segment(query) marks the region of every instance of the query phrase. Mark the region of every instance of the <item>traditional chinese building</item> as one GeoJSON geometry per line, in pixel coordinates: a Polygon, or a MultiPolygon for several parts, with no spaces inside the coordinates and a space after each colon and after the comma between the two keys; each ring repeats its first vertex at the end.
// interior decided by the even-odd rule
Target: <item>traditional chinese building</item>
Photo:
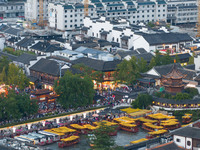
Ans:
{"type": "Polygon", "coordinates": [[[167,74],[162,76],[161,81],[161,85],[165,87],[165,91],[171,93],[177,93],[182,92],[182,91],[184,88],[185,84],[182,80],[186,75],[183,74],[179,71],[178,70],[175,62],[174,64],[171,71],[167,74]]]}
{"type": "Polygon", "coordinates": [[[56,93],[55,92],[48,89],[41,89],[31,92],[31,99],[36,99],[37,101],[38,107],[39,105],[39,110],[38,110],[40,113],[49,112],[55,109],[56,103],[56,98],[58,97],[56,93]]]}

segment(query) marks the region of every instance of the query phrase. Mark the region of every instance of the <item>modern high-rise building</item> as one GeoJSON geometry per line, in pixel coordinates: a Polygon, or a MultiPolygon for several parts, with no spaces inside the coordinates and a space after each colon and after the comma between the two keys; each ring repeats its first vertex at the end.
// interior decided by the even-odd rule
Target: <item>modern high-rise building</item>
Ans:
{"type": "Polygon", "coordinates": [[[196,23],[197,22],[198,14],[198,1],[196,0],[168,0],[167,3],[167,22],[171,23],[172,24],[192,23],[196,23]]]}
{"type": "Polygon", "coordinates": [[[11,18],[24,17],[24,2],[7,2],[7,0],[0,0],[0,18],[2,19],[11,18]]]}

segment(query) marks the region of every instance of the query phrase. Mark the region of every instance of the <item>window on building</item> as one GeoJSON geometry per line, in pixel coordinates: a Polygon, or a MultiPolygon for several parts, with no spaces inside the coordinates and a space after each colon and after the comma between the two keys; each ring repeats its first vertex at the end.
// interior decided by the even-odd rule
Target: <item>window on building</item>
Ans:
{"type": "Polygon", "coordinates": [[[141,12],[144,13],[144,11],[141,12]]]}
{"type": "Polygon", "coordinates": [[[130,12],[127,13],[130,14],[130,12]]]}
{"type": "Polygon", "coordinates": [[[115,15],[115,13],[112,14],[115,15]]]}
{"type": "Polygon", "coordinates": [[[117,10],[117,7],[115,7],[115,10],[117,10]]]}
{"type": "Polygon", "coordinates": [[[135,21],[132,22],[135,23],[135,21]]]}
{"type": "Polygon", "coordinates": [[[136,17],[139,18],[139,16],[136,17]]]}
{"type": "Polygon", "coordinates": [[[151,11],[154,12],[154,10],[151,11]]]}
{"type": "Polygon", "coordinates": [[[160,7],[160,5],[157,6],[160,7]]]}
{"type": "Polygon", "coordinates": [[[77,14],[75,14],[75,17],[77,17],[77,14]]]}
{"type": "Polygon", "coordinates": [[[165,17],[165,14],[163,14],[163,17],[165,17]]]}
{"type": "Polygon", "coordinates": [[[73,20],[70,20],[70,22],[73,22],[73,20]]]}
{"type": "Polygon", "coordinates": [[[135,16],[132,17],[135,18],[135,16]]]}
{"type": "Polygon", "coordinates": [[[67,15],[65,15],[65,18],[67,18],[67,15]]]}
{"type": "Polygon", "coordinates": [[[71,28],[73,25],[70,25],[71,28]]]}
{"type": "Polygon", "coordinates": [[[151,16],[154,17],[154,15],[151,16]]]}
{"type": "Polygon", "coordinates": [[[67,13],[67,10],[65,10],[65,13],[67,13]]]}
{"type": "Polygon", "coordinates": [[[76,22],[77,22],[77,19],[73,20],[76,22]]]}
{"type": "Polygon", "coordinates": [[[73,10],[69,11],[72,12],[73,12],[73,10]]]}
{"type": "Polygon", "coordinates": [[[67,20],[65,20],[65,23],[67,23],[67,20]]]}
{"type": "Polygon", "coordinates": [[[144,18],[144,15],[141,16],[144,18]]]}
{"type": "Polygon", "coordinates": [[[73,17],[73,15],[70,15],[70,17],[73,17]]]}
{"type": "Polygon", "coordinates": [[[160,15],[157,16],[160,17],[160,15]]]}
{"type": "Polygon", "coordinates": [[[160,10],[157,11],[160,12],[160,10]]]}
{"type": "Polygon", "coordinates": [[[149,10],[146,11],[149,12],[149,10]]]}
{"type": "Polygon", "coordinates": [[[177,142],[181,142],[181,140],[177,138],[176,141],[177,142]]]}
{"type": "Polygon", "coordinates": [[[75,12],[77,12],[77,9],[75,9],[75,12]]]}
{"type": "Polygon", "coordinates": [[[79,20],[82,22],[82,19],[79,20]]]}
{"type": "Polygon", "coordinates": [[[120,15],[120,13],[117,14],[120,15]]]}
{"type": "Polygon", "coordinates": [[[125,14],[125,12],[122,13],[125,14]]]}
{"type": "Polygon", "coordinates": [[[65,25],[65,28],[67,28],[67,25],[65,25]]]}

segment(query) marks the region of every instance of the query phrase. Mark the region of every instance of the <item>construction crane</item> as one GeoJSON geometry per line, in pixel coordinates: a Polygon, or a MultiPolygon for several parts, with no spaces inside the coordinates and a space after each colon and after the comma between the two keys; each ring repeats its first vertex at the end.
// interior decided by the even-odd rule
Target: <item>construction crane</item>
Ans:
{"type": "Polygon", "coordinates": [[[43,26],[44,25],[43,14],[43,0],[39,0],[39,20],[38,24],[39,26],[43,26]]]}
{"type": "Polygon", "coordinates": [[[88,7],[88,2],[89,4],[88,0],[84,0],[84,16],[88,16],[88,10],[89,12],[88,7]]]}
{"type": "Polygon", "coordinates": [[[196,37],[200,37],[200,0],[198,0],[198,16],[197,29],[197,33],[196,37]]]}

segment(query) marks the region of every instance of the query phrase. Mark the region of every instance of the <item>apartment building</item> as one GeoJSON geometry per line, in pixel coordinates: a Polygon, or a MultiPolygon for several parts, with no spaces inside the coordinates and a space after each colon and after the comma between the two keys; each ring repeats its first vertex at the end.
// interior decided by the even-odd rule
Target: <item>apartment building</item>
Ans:
{"type": "Polygon", "coordinates": [[[167,3],[167,22],[168,22],[172,24],[191,23],[195,23],[197,22],[198,14],[198,1],[196,0],[168,0],[167,3]]]}
{"type": "MultiPolygon", "coordinates": [[[[39,19],[39,0],[27,0],[25,4],[25,17],[27,20],[34,21],[38,21],[39,19]]],[[[43,0],[43,14],[44,20],[46,20],[47,22],[48,18],[48,4],[52,2],[59,2],[72,3],[76,3],[81,1],[79,0],[43,0]]]]}
{"type": "MultiPolygon", "coordinates": [[[[50,3],[49,6],[49,27],[55,29],[63,31],[70,30],[74,29],[81,26],[82,23],[83,25],[84,13],[84,5],[81,3],[72,4],[58,3],[50,3]]],[[[96,11],[93,5],[88,5],[88,15],[92,17],[92,18],[97,17],[96,15],[96,11]]]]}
{"type": "Polygon", "coordinates": [[[90,3],[94,5],[97,11],[97,16],[107,16],[105,17],[112,19],[110,20],[115,19],[120,16],[121,17],[123,17],[129,20],[131,22],[129,23],[135,24],[141,22],[145,22],[162,20],[166,21],[167,13],[167,5],[165,0],[154,0],[156,1],[150,0],[140,0],[136,1],[132,0],[91,0],[90,3]]]}
{"type": "Polygon", "coordinates": [[[0,18],[2,19],[11,18],[24,17],[24,2],[8,2],[5,0],[1,0],[0,3],[0,18]]]}

